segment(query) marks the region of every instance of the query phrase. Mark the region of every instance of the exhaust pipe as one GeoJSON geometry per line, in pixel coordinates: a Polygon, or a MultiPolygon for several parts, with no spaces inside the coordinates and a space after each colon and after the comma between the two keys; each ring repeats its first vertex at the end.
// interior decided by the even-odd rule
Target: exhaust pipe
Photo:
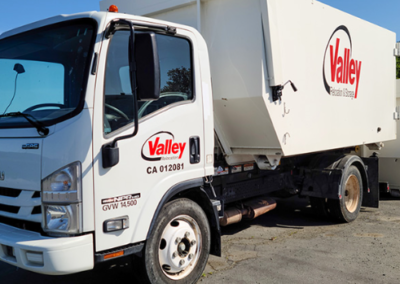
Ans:
{"type": "Polygon", "coordinates": [[[224,210],[224,216],[220,220],[220,225],[225,226],[239,222],[243,219],[247,220],[251,220],[276,208],[276,203],[274,199],[260,197],[260,198],[253,199],[246,201],[242,203],[242,208],[232,207],[228,208],[224,210]]]}

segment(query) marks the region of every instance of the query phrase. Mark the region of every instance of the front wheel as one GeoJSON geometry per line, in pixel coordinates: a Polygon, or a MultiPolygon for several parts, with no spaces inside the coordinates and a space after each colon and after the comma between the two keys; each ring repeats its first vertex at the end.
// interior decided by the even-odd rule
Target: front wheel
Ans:
{"type": "Polygon", "coordinates": [[[147,282],[154,283],[195,283],[200,277],[206,265],[208,259],[210,247],[210,230],[207,218],[200,206],[191,200],[182,198],[170,202],[165,205],[158,216],[154,227],[145,246],[144,257],[144,270],[147,282]]]}
{"type": "Polygon", "coordinates": [[[328,204],[330,215],[335,219],[341,222],[352,222],[357,218],[360,211],[363,195],[363,188],[361,175],[357,167],[351,164],[343,173],[339,190],[341,197],[339,200],[328,200],[328,204]]]}

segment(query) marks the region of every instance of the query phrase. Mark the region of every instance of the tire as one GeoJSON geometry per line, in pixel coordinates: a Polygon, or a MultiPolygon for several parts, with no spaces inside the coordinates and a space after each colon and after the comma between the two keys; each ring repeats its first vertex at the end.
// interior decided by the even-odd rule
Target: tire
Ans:
{"type": "Polygon", "coordinates": [[[352,165],[344,171],[339,188],[339,190],[341,197],[339,200],[328,200],[328,205],[329,213],[336,221],[343,222],[352,222],[357,218],[360,211],[363,195],[363,188],[361,175],[359,171],[356,166],[352,165]]]}
{"type": "Polygon", "coordinates": [[[196,283],[201,276],[208,260],[210,248],[210,227],[206,215],[199,205],[191,200],[182,198],[170,202],[165,205],[158,216],[154,227],[144,248],[144,256],[142,259],[144,267],[144,281],[150,283],[173,283],[177,284],[184,283],[196,283]]]}
{"type": "Polygon", "coordinates": [[[327,200],[326,198],[310,197],[309,196],[310,204],[316,216],[323,219],[326,219],[329,215],[327,204],[327,200]]]}

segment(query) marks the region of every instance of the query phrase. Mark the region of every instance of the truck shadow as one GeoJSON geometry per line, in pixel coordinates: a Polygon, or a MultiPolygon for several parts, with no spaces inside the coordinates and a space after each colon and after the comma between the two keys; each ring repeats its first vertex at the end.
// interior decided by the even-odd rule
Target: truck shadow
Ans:
{"type": "Polygon", "coordinates": [[[277,208],[251,221],[243,221],[239,223],[230,225],[222,228],[222,235],[233,235],[252,226],[273,227],[300,229],[304,227],[327,226],[335,225],[335,223],[325,218],[316,215],[309,204],[308,198],[300,198],[297,196],[285,199],[276,199],[277,203],[277,208]]]}
{"type": "Polygon", "coordinates": [[[92,271],[82,272],[70,275],[60,276],[43,275],[16,268],[16,267],[4,263],[0,263],[0,273],[1,283],[14,284],[24,283],[47,284],[81,284],[104,283],[123,283],[127,282],[135,284],[141,282],[135,277],[134,268],[130,257],[125,257],[108,263],[104,263],[95,267],[92,271]]]}
{"type": "MultiPolygon", "coordinates": [[[[339,224],[321,216],[317,216],[311,207],[307,198],[300,198],[296,196],[286,199],[276,199],[277,203],[277,208],[253,220],[247,221],[243,221],[239,223],[230,225],[225,227],[221,227],[222,235],[233,235],[250,227],[253,226],[289,228],[294,229],[301,229],[305,227],[331,226],[339,224]]],[[[379,202],[392,201],[396,201],[400,202],[400,198],[393,197],[389,195],[382,195],[379,202]]],[[[376,211],[374,209],[362,207],[360,211],[363,214],[372,214],[376,211]]]]}

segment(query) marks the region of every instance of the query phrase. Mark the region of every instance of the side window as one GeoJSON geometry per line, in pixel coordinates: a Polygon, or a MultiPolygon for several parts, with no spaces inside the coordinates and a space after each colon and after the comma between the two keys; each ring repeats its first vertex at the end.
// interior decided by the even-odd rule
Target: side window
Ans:
{"type": "MultiPolygon", "coordinates": [[[[145,116],[171,104],[183,101],[189,101],[193,99],[193,91],[191,53],[191,47],[189,41],[182,38],[164,35],[160,34],[156,34],[157,46],[159,55],[161,88],[160,99],[153,101],[139,101],[138,117],[140,118],[145,116]]],[[[107,56],[107,62],[105,78],[104,133],[108,134],[134,121],[134,104],[129,75],[129,56],[128,52],[130,31],[126,30],[120,30],[115,32],[110,43],[107,56]]]]}
{"type": "Polygon", "coordinates": [[[139,111],[138,116],[141,118],[166,106],[174,103],[193,99],[192,65],[191,58],[191,47],[189,41],[182,38],[158,34],[157,33],[156,37],[160,63],[160,75],[161,84],[160,88],[161,92],[159,99],[154,101],[139,102],[139,111]]]}
{"type": "Polygon", "coordinates": [[[116,130],[134,121],[134,103],[129,78],[129,56],[128,51],[130,31],[125,30],[116,31],[112,38],[108,49],[105,79],[104,116],[104,133],[107,134],[116,130]]]}

